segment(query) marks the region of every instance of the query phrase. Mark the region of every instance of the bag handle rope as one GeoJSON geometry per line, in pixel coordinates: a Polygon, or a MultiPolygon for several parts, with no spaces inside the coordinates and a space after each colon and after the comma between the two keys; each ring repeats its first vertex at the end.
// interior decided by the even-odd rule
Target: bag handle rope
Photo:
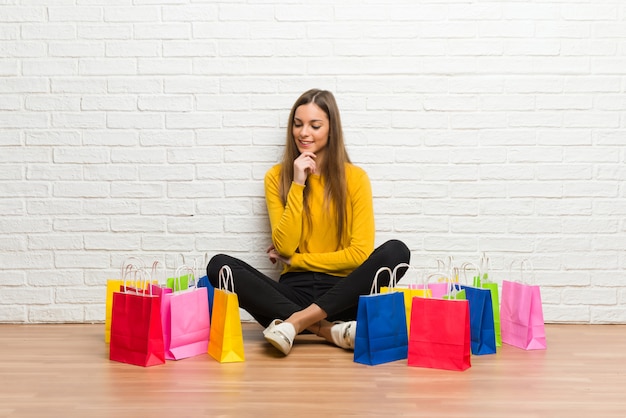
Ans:
{"type": "Polygon", "coordinates": [[[232,271],[228,264],[221,267],[219,274],[219,280],[218,285],[221,290],[229,291],[228,284],[230,283],[232,290],[231,292],[234,293],[235,292],[234,285],[234,281],[232,271]]]}
{"type": "Polygon", "coordinates": [[[391,288],[393,283],[393,271],[388,267],[381,267],[376,273],[372,282],[371,290],[370,291],[370,295],[372,295],[379,294],[378,289],[378,277],[380,273],[385,271],[389,273],[390,279],[389,287],[391,288]]]}

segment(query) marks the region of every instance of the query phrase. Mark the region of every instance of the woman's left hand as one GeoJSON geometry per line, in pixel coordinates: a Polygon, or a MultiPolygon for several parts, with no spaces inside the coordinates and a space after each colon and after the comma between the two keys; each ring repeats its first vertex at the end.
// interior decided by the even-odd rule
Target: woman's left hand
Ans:
{"type": "Polygon", "coordinates": [[[268,254],[270,261],[274,264],[278,261],[279,261],[287,265],[291,265],[291,259],[283,256],[278,253],[275,248],[273,244],[268,247],[266,251],[268,254]]]}

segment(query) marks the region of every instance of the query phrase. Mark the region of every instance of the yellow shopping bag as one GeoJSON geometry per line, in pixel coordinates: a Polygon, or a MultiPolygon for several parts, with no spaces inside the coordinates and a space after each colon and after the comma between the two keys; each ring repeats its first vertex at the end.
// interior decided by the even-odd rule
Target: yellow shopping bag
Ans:
{"type": "Polygon", "coordinates": [[[241,362],[245,360],[244,352],[242,328],[240,317],[238,298],[236,293],[234,293],[234,283],[231,269],[227,266],[223,266],[220,270],[219,275],[219,287],[214,289],[214,303],[211,320],[210,335],[208,350],[208,354],[221,363],[232,362],[241,362]],[[232,291],[228,290],[229,282],[232,291]]]}

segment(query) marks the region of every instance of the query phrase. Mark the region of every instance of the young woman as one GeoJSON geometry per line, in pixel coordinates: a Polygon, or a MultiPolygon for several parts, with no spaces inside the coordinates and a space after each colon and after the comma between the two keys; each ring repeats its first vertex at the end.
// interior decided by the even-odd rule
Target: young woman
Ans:
{"type": "MultiPolygon", "coordinates": [[[[371,188],[368,176],[363,170],[351,164],[344,142],[339,112],[334,96],[328,91],[313,89],[302,94],[292,107],[288,122],[286,146],[282,162],[269,170],[265,177],[265,192],[272,233],[272,243],[267,250],[271,263],[281,263],[283,267],[281,277],[277,282],[240,260],[223,254],[213,256],[207,267],[207,275],[214,286],[218,285],[218,272],[223,265],[231,267],[240,305],[265,327],[264,333],[265,339],[286,355],[290,352],[296,335],[307,330],[344,349],[353,349],[356,329],[356,309],[360,295],[369,294],[375,274],[380,267],[386,266],[393,269],[398,263],[409,263],[410,251],[401,241],[391,240],[374,250],[375,229],[371,188]]],[[[387,286],[389,277],[381,278],[378,286],[387,286]]]]}

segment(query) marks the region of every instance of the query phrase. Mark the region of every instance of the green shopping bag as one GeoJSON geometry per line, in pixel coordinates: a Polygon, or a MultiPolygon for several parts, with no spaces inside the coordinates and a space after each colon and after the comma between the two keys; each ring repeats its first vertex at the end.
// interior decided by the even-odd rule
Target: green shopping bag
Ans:
{"type": "Polygon", "coordinates": [[[177,277],[167,278],[166,283],[166,287],[172,289],[174,292],[188,289],[190,276],[193,283],[196,279],[191,275],[182,275],[184,276],[177,277]]]}
{"type": "Polygon", "coordinates": [[[494,326],[496,341],[496,347],[502,347],[502,339],[500,321],[500,312],[499,295],[498,284],[489,279],[489,272],[490,260],[484,253],[481,257],[479,267],[477,273],[473,278],[473,286],[490,290],[493,309],[494,326]]]}

